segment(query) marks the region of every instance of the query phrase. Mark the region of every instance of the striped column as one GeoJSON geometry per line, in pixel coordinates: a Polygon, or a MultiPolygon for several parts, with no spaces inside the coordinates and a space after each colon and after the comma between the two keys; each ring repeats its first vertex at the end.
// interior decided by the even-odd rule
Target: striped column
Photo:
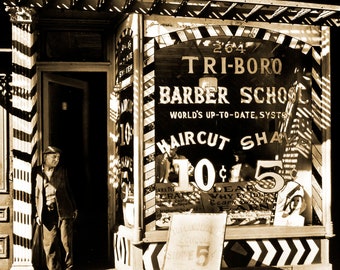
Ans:
{"type": "Polygon", "coordinates": [[[144,159],[144,167],[145,179],[144,185],[145,223],[144,223],[146,231],[153,230],[155,229],[156,210],[155,199],[156,194],[155,187],[155,160],[154,162],[155,154],[155,101],[154,97],[155,85],[154,54],[155,50],[153,39],[145,41],[143,50],[144,56],[143,76],[144,84],[143,100],[144,108],[144,159]]]}
{"type": "Polygon", "coordinates": [[[32,196],[31,169],[36,160],[37,128],[37,85],[36,62],[36,38],[33,21],[34,10],[30,9],[17,7],[10,10],[12,25],[12,136],[13,166],[13,260],[12,269],[33,269],[32,262],[32,204],[31,200],[32,196]]]}

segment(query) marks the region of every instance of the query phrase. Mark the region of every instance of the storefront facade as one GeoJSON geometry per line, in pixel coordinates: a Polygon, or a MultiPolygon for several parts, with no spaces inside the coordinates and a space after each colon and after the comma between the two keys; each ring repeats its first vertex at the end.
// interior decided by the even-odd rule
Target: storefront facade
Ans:
{"type": "Polygon", "coordinates": [[[3,160],[3,193],[4,201],[2,226],[6,227],[6,233],[2,235],[3,256],[0,265],[10,269],[32,269],[31,241],[33,236],[30,198],[32,190],[30,176],[31,167],[40,160],[41,149],[50,144],[61,145],[70,156],[69,161],[84,156],[75,170],[87,184],[75,181],[74,188],[82,186],[77,199],[84,214],[79,224],[77,237],[79,247],[85,244],[79,240],[89,232],[80,230],[95,218],[103,223],[92,228],[103,231],[97,241],[88,237],[93,249],[81,249],[90,256],[100,256],[94,250],[98,249],[106,255],[97,260],[106,260],[117,269],[160,269],[173,254],[167,247],[172,218],[177,215],[227,214],[220,268],[332,269],[329,259],[329,239],[333,237],[331,213],[331,134],[330,27],[338,27],[340,8],[336,6],[279,1],[266,6],[260,1],[209,1],[203,5],[198,1],[173,3],[129,1],[119,4],[106,1],[94,4],[90,0],[79,3],[86,12],[73,13],[71,4],[66,1],[57,1],[44,10],[44,5],[35,0],[33,7],[8,4],[7,11],[12,17],[12,61],[11,86],[3,111],[5,134],[9,139],[3,150],[8,159],[3,160]],[[247,160],[242,165],[235,164],[236,154],[247,160]],[[178,151],[173,159],[169,157],[172,150],[178,151]]]}

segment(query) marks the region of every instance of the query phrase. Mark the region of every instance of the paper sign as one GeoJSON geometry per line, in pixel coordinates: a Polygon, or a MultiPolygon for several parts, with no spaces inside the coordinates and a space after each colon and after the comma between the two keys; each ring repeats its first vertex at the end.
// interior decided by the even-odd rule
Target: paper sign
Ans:
{"type": "Polygon", "coordinates": [[[225,231],[227,214],[223,213],[219,214],[192,214],[174,214],[171,220],[163,269],[164,270],[178,270],[205,269],[209,270],[220,269],[225,231]]]}

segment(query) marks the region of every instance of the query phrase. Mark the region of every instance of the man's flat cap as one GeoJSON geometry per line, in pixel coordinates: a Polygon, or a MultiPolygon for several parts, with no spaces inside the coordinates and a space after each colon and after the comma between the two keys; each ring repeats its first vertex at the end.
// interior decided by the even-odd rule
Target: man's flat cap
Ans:
{"type": "Polygon", "coordinates": [[[43,154],[48,154],[57,153],[61,154],[62,151],[60,151],[62,150],[54,146],[48,146],[43,152],[43,154]]]}

